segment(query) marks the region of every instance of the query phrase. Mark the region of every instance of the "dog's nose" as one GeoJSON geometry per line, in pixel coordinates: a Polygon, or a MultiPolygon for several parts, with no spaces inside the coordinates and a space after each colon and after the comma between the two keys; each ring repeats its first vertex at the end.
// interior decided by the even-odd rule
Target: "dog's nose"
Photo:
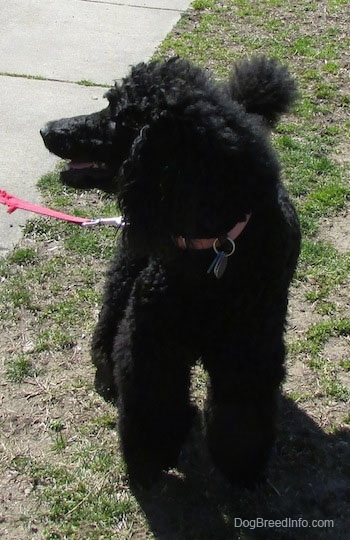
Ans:
{"type": "Polygon", "coordinates": [[[40,129],[40,133],[44,141],[47,136],[50,130],[50,123],[48,122],[40,129]]]}
{"type": "Polygon", "coordinates": [[[40,134],[47,149],[57,155],[57,152],[62,145],[62,134],[58,127],[57,122],[51,121],[45,124],[40,130],[40,134]]]}

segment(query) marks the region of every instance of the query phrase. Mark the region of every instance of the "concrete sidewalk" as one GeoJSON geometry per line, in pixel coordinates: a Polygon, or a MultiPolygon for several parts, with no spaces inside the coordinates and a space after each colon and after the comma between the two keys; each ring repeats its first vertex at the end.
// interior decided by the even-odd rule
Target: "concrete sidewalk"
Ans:
{"type": "MultiPolygon", "coordinates": [[[[192,2],[188,0],[14,0],[1,4],[0,17],[0,124],[0,188],[33,202],[38,202],[39,195],[36,189],[36,181],[44,174],[52,170],[57,160],[46,151],[38,131],[46,121],[61,117],[87,113],[101,109],[106,103],[102,96],[106,90],[102,85],[112,85],[114,80],[126,75],[131,65],[149,59],[157,47],[192,2]],[[86,79],[100,86],[83,86],[75,83],[86,79]]],[[[28,217],[27,213],[18,211],[9,216],[5,207],[0,206],[0,255],[6,254],[21,237],[21,228],[28,217]]]]}

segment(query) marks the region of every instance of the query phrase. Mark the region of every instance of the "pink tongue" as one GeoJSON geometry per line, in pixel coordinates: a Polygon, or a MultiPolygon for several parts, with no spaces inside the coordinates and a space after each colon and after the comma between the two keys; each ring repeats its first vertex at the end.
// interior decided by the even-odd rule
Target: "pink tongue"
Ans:
{"type": "Polygon", "coordinates": [[[93,162],[70,162],[69,165],[70,168],[75,169],[80,169],[91,168],[95,165],[94,164],[93,162]]]}

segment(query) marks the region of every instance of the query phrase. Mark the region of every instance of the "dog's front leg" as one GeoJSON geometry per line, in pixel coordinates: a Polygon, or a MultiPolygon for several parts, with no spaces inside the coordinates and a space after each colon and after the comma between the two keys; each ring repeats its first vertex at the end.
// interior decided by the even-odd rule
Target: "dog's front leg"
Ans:
{"type": "Polygon", "coordinates": [[[148,486],[154,482],[162,471],[176,465],[178,456],[191,424],[193,415],[189,397],[190,375],[190,360],[187,350],[178,338],[185,332],[172,304],[171,294],[162,294],[162,285],[158,279],[159,275],[148,275],[146,270],[137,279],[123,320],[114,344],[113,357],[116,364],[116,374],[118,382],[118,395],[119,428],[122,450],[132,485],[148,486]]]}
{"type": "Polygon", "coordinates": [[[210,376],[210,380],[205,413],[208,445],[215,464],[233,485],[252,487],[264,480],[265,471],[275,438],[277,405],[280,383],[283,377],[283,367],[284,348],[282,342],[280,347],[270,351],[270,355],[267,359],[257,346],[255,359],[251,357],[253,352],[251,344],[246,348],[229,346],[224,356],[219,352],[206,358],[205,364],[210,376]]]}
{"type": "Polygon", "coordinates": [[[108,272],[108,276],[103,297],[103,302],[99,317],[93,336],[91,349],[92,361],[96,368],[95,381],[95,387],[97,392],[107,401],[116,402],[118,394],[117,382],[114,372],[114,362],[112,356],[113,344],[120,322],[124,316],[125,311],[134,282],[137,276],[146,265],[147,261],[143,259],[139,259],[131,261],[124,254],[123,245],[118,248],[116,256],[108,272]]]}

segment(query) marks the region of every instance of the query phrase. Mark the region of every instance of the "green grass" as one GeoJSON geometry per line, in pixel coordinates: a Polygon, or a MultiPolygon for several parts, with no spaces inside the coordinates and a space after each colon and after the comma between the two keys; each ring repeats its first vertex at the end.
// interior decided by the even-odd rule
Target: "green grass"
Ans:
{"type": "Polygon", "coordinates": [[[194,0],[192,4],[192,8],[196,10],[201,10],[215,7],[215,0],[194,0]]]}
{"type": "Polygon", "coordinates": [[[15,73],[5,72],[0,72],[0,76],[14,77],[18,78],[22,78],[34,80],[42,80],[40,81],[47,79],[43,76],[39,75],[32,75],[15,73]]]}
{"type": "Polygon", "coordinates": [[[13,251],[9,256],[9,260],[13,263],[22,266],[20,265],[25,265],[34,264],[36,260],[36,253],[34,248],[30,248],[26,247],[28,248],[18,248],[13,251]]]}
{"type": "Polygon", "coordinates": [[[333,292],[346,283],[350,272],[350,254],[340,254],[332,245],[323,242],[305,238],[303,242],[297,274],[298,279],[309,284],[308,293],[308,300],[314,302],[317,300],[327,301],[333,292]]]}
{"type": "Polygon", "coordinates": [[[32,360],[30,356],[25,354],[18,354],[20,355],[15,355],[7,360],[5,366],[5,372],[7,380],[11,382],[18,383],[22,383],[26,379],[33,376],[35,373],[32,360]]]}
{"type": "MultiPolygon", "coordinates": [[[[96,540],[103,538],[118,538],[118,532],[126,518],[136,512],[136,500],[129,494],[125,480],[125,469],[123,463],[118,466],[119,459],[110,443],[106,446],[106,438],[103,445],[96,441],[87,444],[76,435],[74,443],[69,445],[64,432],[64,427],[59,419],[49,425],[50,429],[53,433],[53,443],[50,450],[56,457],[53,463],[18,456],[12,460],[11,469],[17,473],[31,477],[36,487],[36,495],[42,505],[37,509],[48,526],[44,536],[45,540],[69,538],[89,538],[96,540]],[[67,451],[69,459],[65,465],[63,462],[67,451]]],[[[105,428],[108,432],[112,433],[110,429],[105,428]]],[[[99,432],[103,429],[100,425],[99,432]]]]}
{"type": "Polygon", "coordinates": [[[110,86],[110,85],[98,83],[95,83],[91,81],[86,79],[83,79],[78,81],[75,83],[82,86],[95,87],[104,87],[109,88],[110,86]]]}
{"type": "Polygon", "coordinates": [[[326,398],[334,398],[346,402],[350,399],[350,389],[339,380],[339,373],[346,370],[348,363],[348,358],[343,358],[336,364],[331,360],[325,356],[324,348],[331,338],[350,338],[350,318],[339,319],[333,318],[328,318],[321,322],[311,325],[303,338],[291,344],[289,349],[291,354],[304,357],[307,364],[317,374],[320,388],[326,398]]]}
{"type": "MultiPolygon", "coordinates": [[[[330,338],[335,337],[346,336],[346,337],[350,336],[350,319],[347,318],[343,319],[333,319],[324,321],[310,326],[307,332],[306,332],[304,340],[297,342],[296,347],[300,352],[308,353],[314,359],[322,352],[324,346],[330,338]]],[[[317,363],[315,359],[313,364],[317,363]]]]}
{"type": "MultiPolygon", "coordinates": [[[[273,479],[282,495],[273,490],[224,498],[225,489],[221,483],[216,493],[211,471],[206,486],[212,501],[210,508],[223,513],[215,522],[217,537],[248,540],[251,532],[232,528],[232,516],[239,515],[239,507],[261,516],[276,515],[277,509],[285,516],[296,513],[315,518],[337,516],[339,528],[346,508],[333,502],[333,490],[327,491],[336,471],[344,479],[346,458],[340,458],[343,447],[335,436],[349,419],[345,403],[350,397],[346,382],[349,371],[349,355],[345,352],[350,336],[350,321],[345,298],[349,287],[350,255],[322,238],[322,222],[342,215],[349,206],[350,186],[347,159],[340,151],[350,140],[349,103],[345,78],[349,20],[343,15],[347,0],[303,1],[292,4],[279,0],[217,2],[213,0],[195,0],[192,11],[185,14],[157,51],[155,57],[185,56],[210,69],[219,80],[228,76],[233,62],[241,56],[267,53],[288,64],[299,83],[300,99],[292,114],[281,121],[272,140],[283,165],[283,178],[297,207],[303,231],[302,250],[294,286],[304,292],[300,301],[302,309],[311,314],[307,326],[288,339],[289,362],[301,361],[312,373],[316,381],[293,387],[288,395],[295,404],[317,414],[321,410],[322,428],[313,426],[314,432],[323,430],[334,435],[333,439],[324,438],[308,451],[304,434],[298,442],[289,434],[280,442],[278,460],[284,452],[291,457],[292,471],[285,464],[280,476],[273,479]],[[336,362],[327,352],[334,342],[342,349],[336,362]],[[333,409],[340,412],[336,420],[327,417],[333,409]],[[319,504],[314,492],[322,498],[322,510],[319,504]],[[300,472],[295,469],[294,458],[298,460],[300,472]]],[[[121,460],[115,429],[116,422],[114,410],[97,398],[92,388],[93,374],[89,367],[87,337],[91,335],[100,302],[105,268],[115,249],[116,232],[112,227],[89,229],[41,218],[28,221],[24,229],[24,239],[8,258],[0,260],[0,319],[6,336],[4,370],[6,385],[19,392],[16,404],[29,394],[28,405],[43,410],[48,441],[39,458],[20,450],[7,466],[32,484],[31,498],[37,501],[37,519],[43,529],[43,538],[83,540],[138,538],[155,538],[140,509],[127,487],[124,464],[121,460]],[[37,387],[40,396],[34,406],[37,387]],[[23,344],[30,341],[30,351],[23,344]]],[[[110,216],[120,213],[111,199],[98,193],[76,193],[58,183],[58,170],[41,178],[39,186],[47,205],[76,215],[89,217],[110,216]]],[[[187,511],[176,513],[180,538],[198,539],[198,520],[187,517],[193,504],[193,485],[186,489],[178,489],[187,511]]],[[[197,398],[203,402],[206,384],[205,376],[196,369],[193,388],[197,398]]],[[[156,502],[159,506],[167,495],[165,491],[160,493],[156,502]]],[[[31,428],[25,425],[21,436],[26,437],[31,428]]],[[[45,438],[41,432],[39,444],[44,444],[45,438]]],[[[344,526],[338,537],[346,537],[344,526]]],[[[283,539],[294,538],[287,531],[283,539]]],[[[77,84],[92,84],[85,79],[77,84]]],[[[7,447],[13,438],[7,437],[7,447]]]]}
{"type": "MultiPolygon", "coordinates": [[[[18,73],[4,72],[0,72],[0,76],[2,76],[32,80],[46,81],[56,81],[59,79],[52,79],[52,78],[39,75],[22,74],[18,73]]],[[[110,85],[103,83],[96,83],[91,81],[87,79],[82,79],[78,81],[74,81],[62,80],[62,82],[80,85],[80,86],[95,87],[102,87],[109,88],[110,85]]]]}

